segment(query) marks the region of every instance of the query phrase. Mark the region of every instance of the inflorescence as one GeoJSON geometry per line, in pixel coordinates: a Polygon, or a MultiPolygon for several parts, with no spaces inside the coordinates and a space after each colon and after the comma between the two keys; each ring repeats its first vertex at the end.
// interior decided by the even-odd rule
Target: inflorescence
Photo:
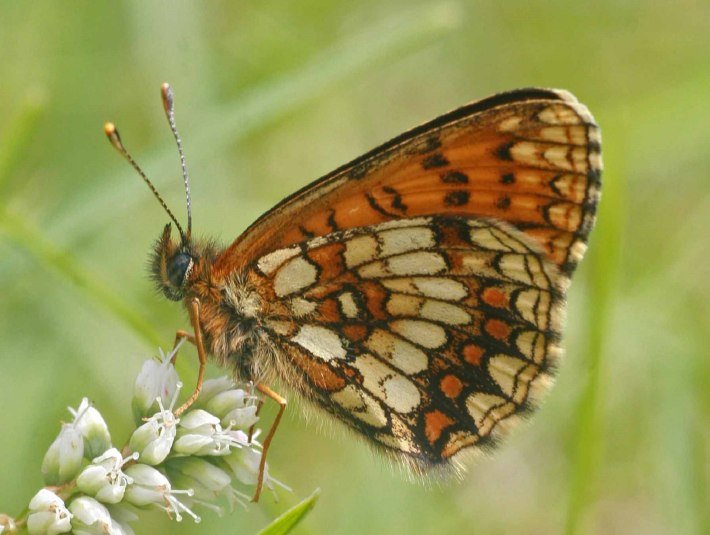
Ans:
{"type": "MultiPolygon", "coordinates": [[[[170,518],[180,522],[186,515],[200,523],[195,507],[202,507],[220,514],[248,501],[257,483],[261,452],[257,429],[259,400],[251,386],[239,389],[229,377],[206,380],[195,403],[177,417],[174,411],[182,386],[172,361],[179,344],[173,352],[145,362],[136,380],[132,404],[133,415],[137,426],[126,445],[120,450],[113,446],[108,427],[99,411],[84,398],[77,409],[68,408],[73,418],[70,423],[65,423],[44,457],[42,472],[46,486],[32,498],[26,511],[18,519],[0,513],[0,534],[5,535],[24,527],[32,535],[68,533],[95,534],[134,534],[129,524],[137,519],[141,510],[154,509],[165,511],[170,518]]],[[[264,486],[273,491],[275,484],[288,488],[268,475],[268,467],[264,474],[264,486]]]]}

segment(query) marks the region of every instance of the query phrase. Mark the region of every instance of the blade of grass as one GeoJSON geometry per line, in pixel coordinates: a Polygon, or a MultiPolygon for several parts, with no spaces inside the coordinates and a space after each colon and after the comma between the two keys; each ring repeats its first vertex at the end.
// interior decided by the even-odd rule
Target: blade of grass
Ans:
{"type": "Polygon", "coordinates": [[[3,130],[0,140],[0,194],[5,189],[21,157],[26,151],[39,120],[46,108],[45,99],[41,93],[37,92],[31,93],[20,103],[18,113],[3,130]]]}
{"type": "Polygon", "coordinates": [[[284,535],[288,533],[299,524],[314,507],[320,495],[320,489],[316,489],[310,496],[295,506],[291,508],[277,518],[269,525],[259,532],[259,535],[284,535]]]}
{"type": "Polygon", "coordinates": [[[572,456],[571,477],[565,529],[565,533],[571,535],[580,532],[580,524],[586,508],[594,493],[595,480],[594,469],[599,457],[603,434],[599,413],[602,397],[602,384],[603,360],[609,322],[619,270],[620,238],[624,223],[624,208],[625,174],[623,170],[623,141],[624,123],[609,121],[600,120],[604,134],[605,151],[604,155],[605,167],[601,200],[597,226],[592,236],[592,253],[590,257],[588,347],[586,364],[588,375],[577,409],[576,429],[572,456]]]}
{"type": "MultiPolygon", "coordinates": [[[[577,533],[585,510],[593,495],[595,482],[594,469],[599,456],[603,433],[598,414],[602,392],[603,352],[607,333],[611,329],[608,321],[619,276],[620,237],[626,208],[625,197],[627,173],[623,170],[627,131],[651,136],[654,124],[677,125],[672,131],[681,137],[674,138],[677,144],[689,150],[697,149],[704,138],[699,133],[706,129],[705,110],[686,106],[678,107],[678,102],[693,101],[686,96],[698,94],[708,74],[693,72],[673,86],[641,95],[631,108],[626,101],[606,110],[607,120],[600,120],[604,134],[604,156],[606,168],[598,225],[592,237],[590,260],[589,348],[587,364],[589,375],[577,409],[578,418],[566,522],[566,533],[577,533]]],[[[649,273],[649,277],[638,280],[633,288],[626,289],[626,293],[641,294],[645,286],[657,284],[658,273],[649,273]]],[[[634,139],[634,146],[647,147],[653,144],[643,140],[634,139]]],[[[677,258],[669,251],[668,258],[677,258]]],[[[670,240],[671,245],[682,240],[670,240]]],[[[687,222],[680,227],[686,231],[687,222]]],[[[667,279],[672,279],[671,275],[663,275],[667,279]]]]}

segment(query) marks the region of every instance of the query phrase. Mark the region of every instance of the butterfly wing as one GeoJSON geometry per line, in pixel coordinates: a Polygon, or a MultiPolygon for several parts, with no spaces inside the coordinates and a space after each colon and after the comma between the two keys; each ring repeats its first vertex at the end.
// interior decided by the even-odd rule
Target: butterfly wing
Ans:
{"type": "Polygon", "coordinates": [[[291,195],[259,219],[226,250],[215,265],[216,273],[227,273],[246,265],[269,252],[336,231],[410,217],[443,214],[497,218],[512,224],[536,240],[548,258],[570,275],[585,251],[588,234],[592,227],[599,195],[601,164],[599,130],[587,108],[566,91],[539,89],[523,89],[497,95],[465,106],[403,134],[291,195]]]}
{"type": "Polygon", "coordinates": [[[508,224],[488,219],[453,216],[433,216],[398,220],[331,233],[267,255],[254,264],[251,275],[265,302],[271,303],[262,327],[279,351],[280,375],[306,396],[390,452],[397,453],[419,472],[434,466],[450,466],[460,452],[484,445],[516,419],[549,384],[550,372],[557,357],[564,293],[558,266],[544,258],[538,245],[528,236],[508,224]]]}
{"type": "Polygon", "coordinates": [[[546,388],[556,359],[566,284],[584,252],[599,198],[601,164],[599,131],[587,109],[565,90],[525,89],[497,95],[463,107],[397,137],[290,196],[258,220],[217,258],[212,270],[216,280],[226,280],[234,273],[245,273],[267,307],[261,311],[260,326],[274,353],[279,376],[313,401],[417,469],[450,465],[463,452],[476,450],[514,422],[546,388]]]}

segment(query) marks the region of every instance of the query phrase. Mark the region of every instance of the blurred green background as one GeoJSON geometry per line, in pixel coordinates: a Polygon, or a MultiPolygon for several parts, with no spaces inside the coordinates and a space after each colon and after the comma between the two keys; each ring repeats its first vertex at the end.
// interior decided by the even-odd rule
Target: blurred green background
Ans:
{"type": "MultiPolygon", "coordinates": [[[[531,85],[568,88],[590,107],[602,127],[606,171],[598,227],[571,289],[565,360],[555,388],[535,418],[491,456],[472,467],[463,483],[430,490],[407,482],[350,435],[322,433],[292,405],[270,456],[273,474],[295,490],[220,519],[205,510],[202,525],[172,523],[157,513],[135,527],[138,533],[252,533],[319,486],[322,499],[297,532],[304,534],[347,533],[710,533],[708,482],[710,478],[710,271],[710,151],[710,7],[707,2],[522,2],[260,0],[252,2],[1,2],[0,11],[0,511],[18,513],[41,484],[40,461],[72,406],[88,395],[107,418],[118,444],[129,434],[131,385],[142,361],[187,324],[181,308],[155,295],[146,275],[146,254],[167,219],[143,184],[105,141],[102,122],[115,120],[126,143],[182,220],[183,195],[177,157],[159,100],[159,84],[170,80],[176,91],[177,115],[191,171],[196,232],[230,242],[256,217],[290,192],[403,130],[464,103],[498,91],[531,85]]],[[[188,385],[196,361],[180,361],[188,385]]]]}

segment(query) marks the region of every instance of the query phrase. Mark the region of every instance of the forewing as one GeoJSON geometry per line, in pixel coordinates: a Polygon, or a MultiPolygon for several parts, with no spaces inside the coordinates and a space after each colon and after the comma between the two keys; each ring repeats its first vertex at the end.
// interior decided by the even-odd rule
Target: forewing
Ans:
{"type": "Polygon", "coordinates": [[[539,89],[524,89],[501,94],[470,104],[405,133],[295,193],[257,220],[220,258],[215,267],[217,273],[229,273],[270,252],[316,237],[343,230],[406,218],[433,215],[452,215],[495,218],[509,223],[534,240],[547,259],[569,275],[582,257],[594,219],[599,193],[601,164],[599,131],[588,109],[566,91],[539,89]]]}
{"type": "Polygon", "coordinates": [[[546,259],[536,241],[509,224],[489,219],[472,219],[453,215],[404,219],[339,231],[272,252],[256,261],[249,269],[264,302],[271,303],[261,327],[277,350],[281,375],[307,397],[420,471],[433,466],[447,466],[460,452],[475,450],[509,426],[547,385],[559,351],[558,346],[566,277],[561,276],[558,266],[546,259]]]}

